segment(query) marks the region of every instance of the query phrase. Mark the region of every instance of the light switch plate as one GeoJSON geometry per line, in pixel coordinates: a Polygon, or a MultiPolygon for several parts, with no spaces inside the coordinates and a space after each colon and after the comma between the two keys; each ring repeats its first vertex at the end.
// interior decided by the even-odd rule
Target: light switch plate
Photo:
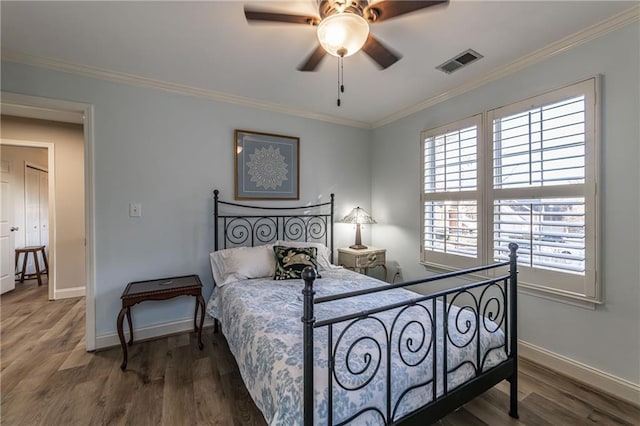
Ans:
{"type": "Polygon", "coordinates": [[[141,217],[141,204],[139,203],[130,203],[129,206],[129,213],[130,217],[141,217]]]}

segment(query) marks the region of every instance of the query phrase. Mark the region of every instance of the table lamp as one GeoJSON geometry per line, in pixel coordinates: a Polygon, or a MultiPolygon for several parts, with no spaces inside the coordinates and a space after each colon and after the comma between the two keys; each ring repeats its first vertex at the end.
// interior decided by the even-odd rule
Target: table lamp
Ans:
{"type": "Polygon", "coordinates": [[[350,246],[350,248],[355,249],[366,249],[368,246],[363,245],[361,241],[361,224],[375,224],[376,222],[365,210],[359,207],[356,207],[347,215],[339,222],[347,223],[351,223],[356,224],[356,229],[355,244],[350,246]]]}

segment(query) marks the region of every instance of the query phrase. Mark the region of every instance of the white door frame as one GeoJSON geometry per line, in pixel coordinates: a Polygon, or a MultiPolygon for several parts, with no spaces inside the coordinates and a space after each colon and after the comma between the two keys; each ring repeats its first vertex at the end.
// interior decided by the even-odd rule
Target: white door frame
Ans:
{"type": "MultiPolygon", "coordinates": [[[[47,165],[49,176],[48,185],[49,207],[49,252],[48,261],[51,266],[48,272],[48,297],[50,301],[55,299],[57,279],[56,254],[57,249],[56,230],[55,199],[55,163],[54,144],[49,142],[6,139],[0,139],[0,145],[18,146],[30,148],[46,148],[48,157],[47,161],[47,165]],[[53,274],[50,273],[53,269],[53,274]]],[[[25,168],[32,164],[27,162],[22,166],[25,168]]],[[[42,165],[34,168],[40,169],[42,165]]],[[[25,186],[26,184],[26,173],[25,175],[25,186]]]]}
{"type": "MultiPolygon", "coordinates": [[[[94,121],[93,114],[94,106],[90,104],[17,94],[8,92],[0,92],[2,106],[11,105],[30,110],[32,117],[44,116],[48,112],[54,111],[67,112],[78,112],[84,114],[84,123],[83,127],[84,137],[85,211],[85,236],[86,240],[85,249],[86,289],[85,295],[86,309],[86,350],[91,351],[96,349],[96,328],[95,305],[96,284],[95,269],[95,233],[94,162],[94,121]]],[[[49,155],[52,155],[52,150],[49,150],[49,155]]]]}

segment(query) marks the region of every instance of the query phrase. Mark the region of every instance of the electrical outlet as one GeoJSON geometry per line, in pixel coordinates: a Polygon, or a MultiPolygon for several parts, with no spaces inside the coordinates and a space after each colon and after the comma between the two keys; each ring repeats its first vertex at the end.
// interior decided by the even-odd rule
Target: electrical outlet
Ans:
{"type": "Polygon", "coordinates": [[[398,266],[394,274],[392,281],[392,283],[396,283],[396,280],[402,281],[403,277],[402,275],[402,271],[400,266],[398,266]]]}
{"type": "Polygon", "coordinates": [[[139,203],[130,203],[129,206],[129,213],[130,217],[141,217],[141,204],[139,203]]]}

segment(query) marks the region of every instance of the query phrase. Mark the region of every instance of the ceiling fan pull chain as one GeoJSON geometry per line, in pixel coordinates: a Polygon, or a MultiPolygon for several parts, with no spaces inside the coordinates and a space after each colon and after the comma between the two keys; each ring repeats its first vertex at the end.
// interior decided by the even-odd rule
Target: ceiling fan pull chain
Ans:
{"type": "Polygon", "coordinates": [[[338,57],[338,87],[337,106],[340,107],[341,105],[341,86],[342,88],[341,74],[340,70],[342,61],[342,57],[338,57]]]}
{"type": "Polygon", "coordinates": [[[341,82],[340,85],[340,89],[341,93],[344,93],[344,81],[343,62],[343,56],[341,56],[339,60],[340,68],[340,78],[341,82]]]}

